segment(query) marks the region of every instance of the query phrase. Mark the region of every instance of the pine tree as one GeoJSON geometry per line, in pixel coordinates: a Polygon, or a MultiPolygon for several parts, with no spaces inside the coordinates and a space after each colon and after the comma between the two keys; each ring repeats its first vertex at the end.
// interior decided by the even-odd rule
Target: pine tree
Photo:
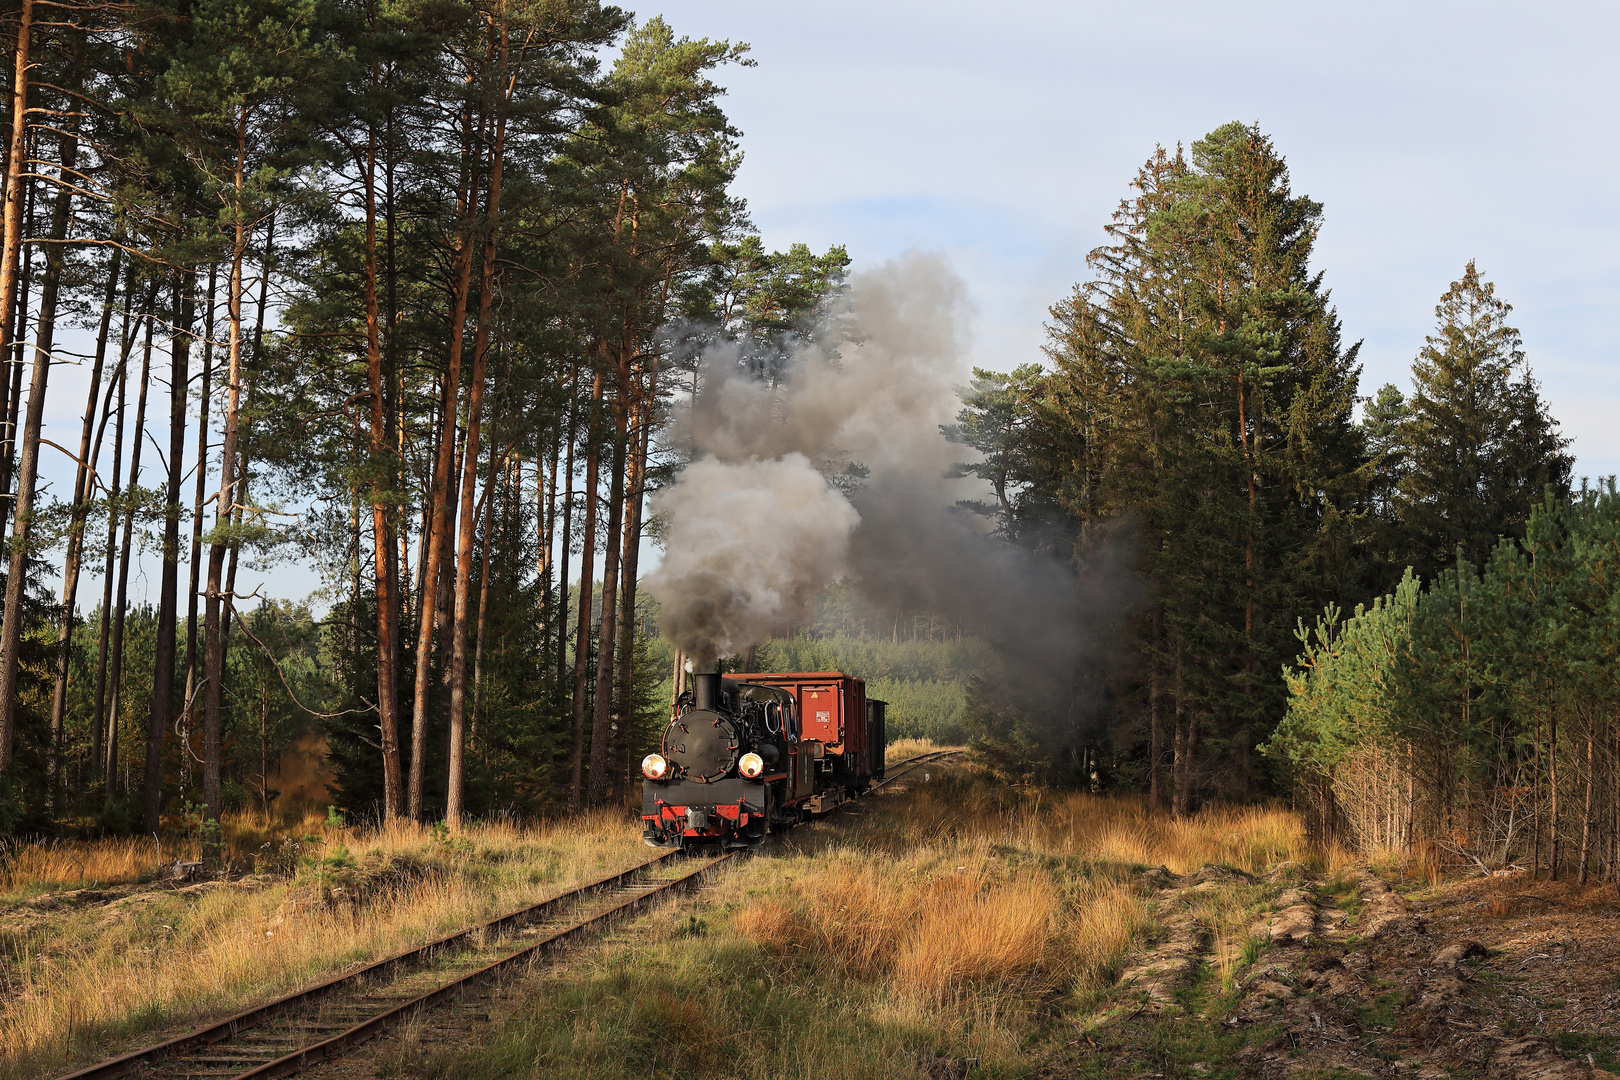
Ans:
{"type": "Polygon", "coordinates": [[[1525,523],[1549,484],[1560,499],[1568,494],[1572,458],[1564,451],[1568,444],[1542,401],[1523,350],[1519,331],[1506,323],[1512,307],[1496,297],[1494,284],[1484,280],[1470,260],[1461,279],[1452,283],[1435,310],[1439,325],[1413,364],[1414,391],[1399,431],[1408,466],[1398,483],[1397,505],[1418,571],[1427,574],[1453,561],[1459,548],[1464,558],[1479,566],[1501,536],[1523,537],[1525,523]]]}
{"type": "Polygon", "coordinates": [[[1372,398],[1363,399],[1363,415],[1358,427],[1367,449],[1366,515],[1362,523],[1364,559],[1360,595],[1379,595],[1410,565],[1410,549],[1401,527],[1398,500],[1399,488],[1409,469],[1410,463],[1403,435],[1403,426],[1410,413],[1409,401],[1395,385],[1385,383],[1372,398]]]}
{"type": "Polygon", "coordinates": [[[249,334],[243,306],[249,295],[250,250],[256,230],[270,227],[279,200],[288,194],[290,176],[299,166],[310,164],[316,148],[313,138],[323,105],[322,86],[337,54],[323,36],[316,5],[310,0],[242,4],[208,0],[192,11],[190,39],[179,46],[162,82],[174,135],[218,206],[218,223],[227,252],[225,409],[215,533],[210,548],[206,585],[204,797],[208,819],[217,821],[223,808],[220,743],[226,669],[226,623],[231,612],[230,580],[224,575],[227,550],[236,546],[228,534],[244,499],[239,457],[248,351],[256,351],[258,333],[249,334]]]}

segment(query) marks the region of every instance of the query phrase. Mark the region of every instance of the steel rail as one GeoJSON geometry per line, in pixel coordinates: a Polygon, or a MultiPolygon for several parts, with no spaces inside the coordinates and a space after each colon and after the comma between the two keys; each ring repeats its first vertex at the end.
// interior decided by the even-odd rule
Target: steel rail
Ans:
{"type": "Polygon", "coordinates": [[[886,784],[917,767],[952,756],[964,753],[963,749],[948,749],[918,755],[905,759],[893,767],[899,771],[894,771],[886,767],[886,774],[884,778],[872,785],[874,789],[886,784]]]}
{"type": "MultiPolygon", "coordinates": [[[[57,1080],[99,1080],[119,1076],[139,1063],[181,1056],[188,1051],[225,1041],[279,1015],[406,966],[426,963],[432,956],[481,935],[509,929],[595,891],[625,886],[643,871],[687,852],[676,849],[537,903],[236,1014],[161,1043],[135,1050],[62,1076],[57,1080]]],[[[462,988],[560,946],[609,921],[636,910],[659,897],[693,883],[712,868],[737,856],[734,850],[602,912],[578,922],[429,991],[368,1018],[335,1035],[234,1076],[230,1080],[253,1080],[290,1075],[370,1038],[410,1014],[431,1007],[455,996],[462,988]]],[[[918,754],[895,764],[872,788],[880,788],[916,768],[963,752],[955,749],[918,754]]]]}
{"type": "Polygon", "coordinates": [[[96,1080],[117,1076],[138,1062],[174,1055],[194,1047],[213,1044],[236,1035],[273,1016],[405,966],[426,961],[435,953],[465,942],[482,933],[507,929],[594,891],[622,885],[634,876],[682,852],[671,851],[493,920],[482,923],[288,995],[242,1011],[227,1018],[166,1041],[142,1048],[59,1077],[58,1080],[96,1080]]]}
{"type": "Polygon", "coordinates": [[[417,1011],[431,1007],[453,997],[468,984],[488,977],[582,935],[587,931],[642,907],[657,898],[694,882],[710,869],[735,857],[736,851],[723,854],[673,880],[627,900],[607,910],[570,926],[433,990],[369,1018],[330,1038],[239,1074],[231,1080],[257,1080],[290,1075],[334,1056],[340,1051],[371,1038],[383,1029],[417,1011]]]}

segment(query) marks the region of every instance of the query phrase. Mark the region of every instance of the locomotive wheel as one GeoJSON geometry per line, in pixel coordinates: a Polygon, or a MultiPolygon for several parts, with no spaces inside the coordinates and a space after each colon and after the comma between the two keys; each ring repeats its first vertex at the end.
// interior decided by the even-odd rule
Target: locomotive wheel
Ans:
{"type": "Polygon", "coordinates": [[[765,793],[765,815],[769,834],[775,834],[783,831],[784,827],[778,820],[779,816],[775,785],[767,785],[765,793]]]}

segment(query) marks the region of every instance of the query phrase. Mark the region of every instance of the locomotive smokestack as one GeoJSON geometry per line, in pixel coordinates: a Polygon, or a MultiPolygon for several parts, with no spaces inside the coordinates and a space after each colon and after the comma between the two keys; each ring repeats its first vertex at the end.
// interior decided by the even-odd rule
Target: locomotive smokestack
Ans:
{"type": "Polygon", "coordinates": [[[718,671],[695,672],[691,675],[695,708],[702,710],[713,710],[719,697],[720,675],[718,671]]]}

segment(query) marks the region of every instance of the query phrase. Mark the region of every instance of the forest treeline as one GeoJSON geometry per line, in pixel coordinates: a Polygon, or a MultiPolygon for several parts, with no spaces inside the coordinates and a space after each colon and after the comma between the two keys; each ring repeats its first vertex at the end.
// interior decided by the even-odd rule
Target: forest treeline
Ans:
{"type": "MultiPolygon", "coordinates": [[[[1153,153],[1107,225],[1108,241],[1087,256],[1091,276],[1052,309],[1045,363],[976,373],[950,437],[984,455],[956,471],[986,481],[993,498],[972,505],[1010,542],[1048,553],[1097,578],[1122,550],[1141,601],[1093,633],[1109,662],[1077,666],[1065,696],[1010,710],[1019,688],[988,678],[975,689],[966,716],[987,756],[1007,771],[1104,781],[1144,789],[1154,804],[1185,812],[1207,799],[1286,794],[1297,779],[1318,795],[1347,774],[1294,751],[1304,745],[1344,748],[1342,727],[1311,735],[1315,719],[1363,707],[1359,723],[1445,748],[1444,762],[1377,760],[1434,778],[1466,761],[1472,778],[1506,775],[1533,787],[1531,760],[1546,768],[1579,749],[1567,735],[1554,754],[1548,721],[1533,721],[1528,697],[1491,691],[1534,738],[1495,758],[1483,752],[1484,716],[1466,694],[1447,700],[1439,680],[1392,715],[1383,689],[1334,705],[1332,688],[1384,677],[1371,666],[1323,659],[1391,613],[1316,632],[1303,675],[1280,676],[1302,652],[1301,626],[1389,592],[1410,568],[1405,604],[1421,580],[1442,594],[1466,567],[1524,555],[1532,513],[1569,523],[1570,536],[1601,515],[1595,495],[1569,502],[1572,458],[1539,392],[1507,305],[1471,261],[1438,302],[1434,333],[1415,345],[1410,396],[1389,385],[1360,397],[1359,345],[1347,342],[1312,252],[1324,219],[1322,205],[1291,190],[1285,159],[1259,128],[1230,123],[1187,147],[1153,153]]],[[[1417,820],[1458,822],[1473,790],[1461,781],[1432,796],[1448,811],[1417,820]]],[[[1563,617],[1547,597],[1516,597],[1518,619],[1563,617]]],[[[1574,653],[1564,669],[1534,668],[1577,700],[1574,653]]],[[[1567,763],[1560,774],[1567,798],[1592,777],[1567,763]]],[[[1552,799],[1550,772],[1539,797],[1552,799]]]]}
{"type": "Polygon", "coordinates": [[[182,4],[13,0],[0,24],[11,51],[0,272],[1,525],[11,535],[0,661],[0,830],[41,830],[76,822],[155,830],[171,811],[217,822],[227,806],[270,802],[272,762],[301,726],[325,734],[342,807],[377,818],[547,812],[599,803],[624,793],[660,680],[637,587],[648,488],[681,457],[657,438],[671,396],[695,392],[700,353],[723,341],[740,363],[766,369],[839,291],[848,260],[841,249],[766,251],[729,188],[741,156],[713,72],[748,61],[745,45],[679,37],[669,25],[588,0],[457,0],[429,5],[358,0],[203,0],[182,4]],[[324,616],[246,591],[243,568],[256,558],[320,566],[332,606],[324,616]],[[63,444],[42,434],[52,375],[67,363],[88,373],[79,439],[63,444]],[[130,603],[131,567],[144,543],[155,566],[151,608],[130,603]],[[75,481],[43,498],[41,455],[61,455],[75,481]],[[83,576],[101,577],[100,598],[83,595],[83,576]],[[583,604],[568,581],[597,582],[583,604]]]}
{"type": "MultiPolygon", "coordinates": [[[[449,0],[428,6],[353,0],[199,0],[185,5],[11,0],[0,27],[9,45],[0,282],[0,531],[10,535],[0,648],[0,829],[160,828],[167,813],[216,822],[228,807],[273,802],[272,762],[303,727],[324,735],[340,808],[379,819],[560,812],[628,797],[672,671],[638,578],[649,493],[685,460],[666,423],[673,403],[699,393],[705,354],[772,381],[839,303],[849,260],[842,249],[767,251],[730,188],[741,156],[715,71],[749,61],[744,45],[679,37],[669,25],[586,0],[449,0]],[[321,567],[331,608],[323,614],[248,591],[243,569],[280,560],[321,567]],[[53,371],[71,363],[86,375],[77,441],[43,433],[53,371]],[[143,544],[156,568],[151,606],[130,603],[143,544]],[[45,493],[42,454],[75,478],[45,493]]],[[[1300,780],[1342,828],[1363,829],[1347,766],[1322,756],[1343,707],[1325,703],[1323,659],[1358,622],[1334,615],[1302,645],[1301,627],[1391,591],[1416,614],[1445,590],[1488,590],[1537,542],[1573,552],[1608,502],[1570,491],[1571,461],[1495,288],[1470,262],[1439,301],[1435,332],[1418,349],[1410,397],[1389,386],[1361,397],[1358,346],[1345,340],[1314,252],[1324,208],[1292,190],[1285,158],[1259,128],[1234,123],[1142,165],[1073,293],[1052,308],[1045,363],[976,372],[946,437],[973,452],[954,473],[986,485],[982,512],[1000,542],[1070,565],[1079,583],[1130,576],[1081,663],[1034,680],[963,617],[871,607],[842,585],[828,592],[812,626],[759,646],[758,664],[862,668],[927,734],[971,734],[989,761],[1012,773],[1137,788],[1181,813],[1212,797],[1260,797],[1300,780]]],[[[1546,844],[1574,845],[1570,801],[1591,792],[1594,822],[1614,769],[1588,654],[1546,646],[1559,716],[1535,720],[1516,676],[1463,674],[1458,695],[1386,720],[1383,766],[1406,778],[1407,823],[1472,821],[1496,804],[1546,844]],[[1436,768],[1398,750],[1424,723],[1466,764],[1448,789],[1420,790],[1436,768]],[[1486,752],[1484,716],[1519,725],[1486,752]]]]}
{"type": "Polygon", "coordinates": [[[1551,493],[1532,513],[1521,540],[1502,539],[1482,560],[1471,561],[1459,545],[1454,562],[1425,583],[1409,572],[1394,590],[1349,614],[1331,606],[1301,638],[1304,655],[1287,672],[1290,708],[1271,745],[1299,767],[1309,791],[1304,803],[1322,829],[1369,849],[1437,848],[1441,859],[1482,871],[1511,867],[1572,873],[1581,883],[1620,876],[1620,496],[1612,479],[1562,502],[1551,493]]]}

